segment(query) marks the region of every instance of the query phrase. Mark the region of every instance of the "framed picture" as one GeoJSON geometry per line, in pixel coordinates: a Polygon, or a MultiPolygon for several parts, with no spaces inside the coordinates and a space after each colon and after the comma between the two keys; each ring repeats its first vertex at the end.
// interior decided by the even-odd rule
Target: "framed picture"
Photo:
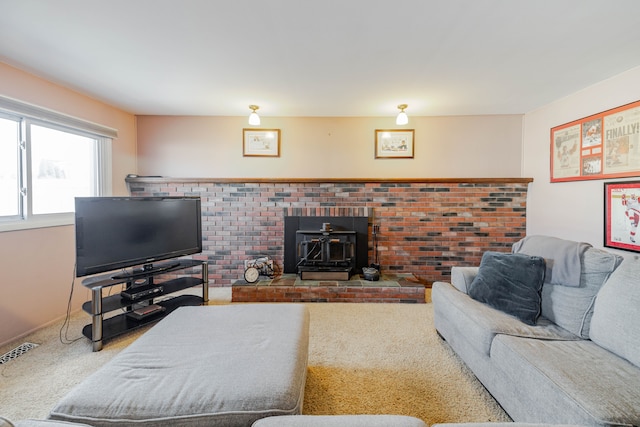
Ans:
{"type": "Polygon", "coordinates": [[[640,176],[640,100],[632,103],[599,113],[555,127],[551,129],[551,156],[550,160],[551,170],[551,182],[559,182],[610,178],[633,177],[640,176]]]}
{"type": "Polygon", "coordinates": [[[280,157],[280,129],[243,129],[243,156],[247,157],[251,156],[268,157],[280,157]]]}
{"type": "Polygon", "coordinates": [[[619,249],[636,252],[640,252],[640,231],[638,227],[640,219],[640,181],[629,181],[627,182],[608,182],[604,183],[605,226],[604,235],[604,246],[619,249]]]}
{"type": "Polygon", "coordinates": [[[375,132],[375,158],[414,158],[414,130],[383,130],[377,129],[375,132]]]}

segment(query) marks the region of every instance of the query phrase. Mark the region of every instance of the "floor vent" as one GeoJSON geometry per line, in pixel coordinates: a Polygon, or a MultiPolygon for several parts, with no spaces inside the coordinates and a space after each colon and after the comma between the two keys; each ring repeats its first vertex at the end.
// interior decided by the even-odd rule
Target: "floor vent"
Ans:
{"type": "Polygon", "coordinates": [[[0,359],[0,364],[3,364],[15,359],[30,350],[38,346],[38,344],[28,343],[23,343],[17,347],[1,356],[0,359]]]}

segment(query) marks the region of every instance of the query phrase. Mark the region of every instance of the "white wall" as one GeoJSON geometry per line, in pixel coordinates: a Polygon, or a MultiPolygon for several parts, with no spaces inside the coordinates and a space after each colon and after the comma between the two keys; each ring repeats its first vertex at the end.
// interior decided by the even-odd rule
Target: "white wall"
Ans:
{"type": "MultiPolygon", "coordinates": [[[[603,183],[612,180],[598,180],[550,183],[550,129],[553,127],[639,100],[640,100],[640,66],[592,86],[525,115],[524,122],[523,151],[523,176],[535,178],[528,195],[527,234],[545,234],[573,240],[587,242],[597,247],[603,247],[604,237],[604,208],[603,183]]],[[[623,255],[630,255],[627,251],[613,251],[623,255]]]]}
{"type": "Polygon", "coordinates": [[[399,128],[394,123],[394,117],[340,117],[263,117],[261,128],[279,128],[282,134],[280,158],[242,157],[242,129],[247,126],[247,117],[206,117],[138,116],[138,172],[143,175],[158,175],[171,177],[256,178],[418,178],[521,177],[522,115],[497,115],[490,116],[412,117],[405,129],[415,129],[415,157],[411,159],[374,159],[374,130],[399,128]]]}

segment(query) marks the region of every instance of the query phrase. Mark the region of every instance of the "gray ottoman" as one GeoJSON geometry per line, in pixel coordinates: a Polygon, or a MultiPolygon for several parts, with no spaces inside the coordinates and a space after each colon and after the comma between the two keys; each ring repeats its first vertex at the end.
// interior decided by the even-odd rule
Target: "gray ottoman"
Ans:
{"type": "Polygon", "coordinates": [[[250,426],[254,421],[267,416],[301,414],[307,369],[309,313],[303,304],[245,304],[239,305],[181,307],[159,322],[127,348],[77,386],[54,406],[49,419],[85,423],[95,426],[226,426],[250,426]]]}
{"type": "Polygon", "coordinates": [[[421,420],[413,417],[396,415],[319,415],[315,416],[309,415],[303,416],[278,416],[261,419],[255,422],[251,427],[426,427],[426,424],[421,420]]]}

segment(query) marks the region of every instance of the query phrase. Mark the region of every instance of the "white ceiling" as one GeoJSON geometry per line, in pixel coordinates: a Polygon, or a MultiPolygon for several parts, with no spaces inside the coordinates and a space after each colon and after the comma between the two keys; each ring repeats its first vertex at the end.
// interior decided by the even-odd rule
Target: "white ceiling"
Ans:
{"type": "Polygon", "coordinates": [[[258,104],[263,116],[394,116],[398,103],[407,103],[409,116],[516,114],[528,112],[600,81],[640,65],[640,0],[140,0],[0,0],[0,60],[136,114],[247,116],[250,104],[258,104]]]}

